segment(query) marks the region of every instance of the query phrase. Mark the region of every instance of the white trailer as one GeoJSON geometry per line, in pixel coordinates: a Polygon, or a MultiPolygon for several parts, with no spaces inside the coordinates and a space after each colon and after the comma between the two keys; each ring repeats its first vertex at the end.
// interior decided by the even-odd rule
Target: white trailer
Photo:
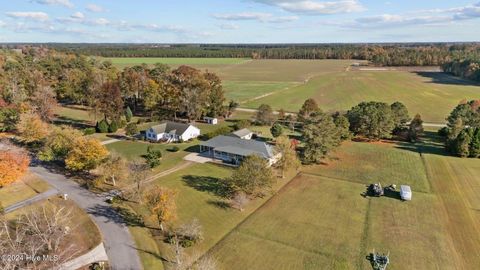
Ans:
{"type": "Polygon", "coordinates": [[[400,195],[402,200],[409,201],[412,199],[412,192],[410,186],[406,185],[401,185],[400,188],[400,195]]]}

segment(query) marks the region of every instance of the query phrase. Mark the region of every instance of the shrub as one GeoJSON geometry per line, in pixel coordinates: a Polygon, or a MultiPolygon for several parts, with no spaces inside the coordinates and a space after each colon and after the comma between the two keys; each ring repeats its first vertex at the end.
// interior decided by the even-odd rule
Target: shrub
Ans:
{"type": "Polygon", "coordinates": [[[181,149],[179,147],[175,146],[174,145],[171,149],[171,152],[177,152],[181,149]]]}
{"type": "Polygon", "coordinates": [[[125,129],[126,133],[126,135],[131,136],[132,136],[138,133],[138,131],[137,124],[133,123],[128,123],[125,129]]]}
{"type": "Polygon", "coordinates": [[[96,131],[96,129],[94,128],[87,128],[83,130],[84,135],[91,135],[95,133],[96,131]]]}
{"type": "Polygon", "coordinates": [[[246,119],[242,119],[238,121],[237,121],[235,125],[235,130],[239,130],[245,128],[247,128],[251,126],[251,121],[246,119]]]}
{"type": "Polygon", "coordinates": [[[111,121],[110,126],[109,124],[108,131],[109,133],[113,133],[117,131],[118,129],[118,124],[116,120],[112,120],[114,121],[111,121]]]}
{"type": "Polygon", "coordinates": [[[442,127],[444,128],[439,129],[437,133],[439,136],[443,137],[447,137],[448,133],[448,128],[446,127],[442,127]]]}
{"type": "Polygon", "coordinates": [[[118,128],[122,128],[126,127],[127,123],[128,122],[124,119],[121,119],[118,123],[118,128]]]}
{"type": "Polygon", "coordinates": [[[154,168],[160,165],[162,154],[160,150],[157,150],[153,149],[149,146],[148,145],[147,152],[144,156],[145,159],[150,168],[154,168]]]}
{"type": "Polygon", "coordinates": [[[279,123],[275,123],[271,128],[270,131],[273,137],[276,137],[274,138],[281,136],[283,132],[283,128],[279,123]]]}
{"type": "Polygon", "coordinates": [[[97,132],[100,133],[108,133],[109,127],[109,126],[106,120],[102,120],[99,122],[97,122],[96,129],[97,132]]]}
{"type": "Polygon", "coordinates": [[[133,116],[133,114],[130,108],[130,107],[127,106],[126,111],[125,109],[125,113],[126,121],[129,122],[130,122],[133,116]]]}
{"type": "Polygon", "coordinates": [[[208,133],[205,134],[200,137],[204,140],[208,140],[214,137],[221,135],[225,135],[231,132],[232,130],[230,127],[225,126],[221,127],[212,132],[208,133]]]}

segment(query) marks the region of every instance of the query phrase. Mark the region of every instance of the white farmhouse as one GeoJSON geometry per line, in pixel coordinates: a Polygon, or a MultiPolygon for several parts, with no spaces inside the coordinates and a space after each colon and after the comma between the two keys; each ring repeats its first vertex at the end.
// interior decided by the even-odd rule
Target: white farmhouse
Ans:
{"type": "Polygon", "coordinates": [[[175,122],[167,121],[155,126],[153,126],[146,131],[146,139],[153,141],[160,141],[160,140],[168,142],[188,141],[199,136],[200,134],[200,129],[192,125],[175,122]]]}

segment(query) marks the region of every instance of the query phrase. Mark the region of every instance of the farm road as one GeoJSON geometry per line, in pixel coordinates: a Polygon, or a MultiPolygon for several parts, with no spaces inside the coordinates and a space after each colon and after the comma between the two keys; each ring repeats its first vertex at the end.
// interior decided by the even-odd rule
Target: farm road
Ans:
{"type": "MultiPolygon", "coordinates": [[[[437,127],[441,128],[447,126],[446,124],[435,123],[431,123],[425,122],[423,124],[424,127],[437,127]]],[[[247,112],[255,113],[259,110],[255,109],[243,108],[240,108],[235,109],[238,111],[247,112]]],[[[296,115],[296,113],[286,113],[286,115],[296,115]]],[[[275,114],[276,114],[280,113],[277,111],[272,112],[275,114]]]]}

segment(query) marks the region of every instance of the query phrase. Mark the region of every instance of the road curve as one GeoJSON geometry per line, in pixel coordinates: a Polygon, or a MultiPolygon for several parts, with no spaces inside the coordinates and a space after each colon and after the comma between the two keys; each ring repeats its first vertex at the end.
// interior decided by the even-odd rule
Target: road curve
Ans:
{"type": "Polygon", "coordinates": [[[139,270],[143,269],[141,262],[139,258],[135,243],[123,219],[110,205],[105,202],[103,197],[93,193],[83,188],[73,181],[63,175],[52,172],[43,167],[38,166],[34,167],[30,167],[31,172],[37,175],[54,187],[62,194],[68,194],[68,198],[72,200],[90,215],[99,228],[103,236],[103,240],[107,255],[109,259],[109,264],[113,270],[139,270]]]}

